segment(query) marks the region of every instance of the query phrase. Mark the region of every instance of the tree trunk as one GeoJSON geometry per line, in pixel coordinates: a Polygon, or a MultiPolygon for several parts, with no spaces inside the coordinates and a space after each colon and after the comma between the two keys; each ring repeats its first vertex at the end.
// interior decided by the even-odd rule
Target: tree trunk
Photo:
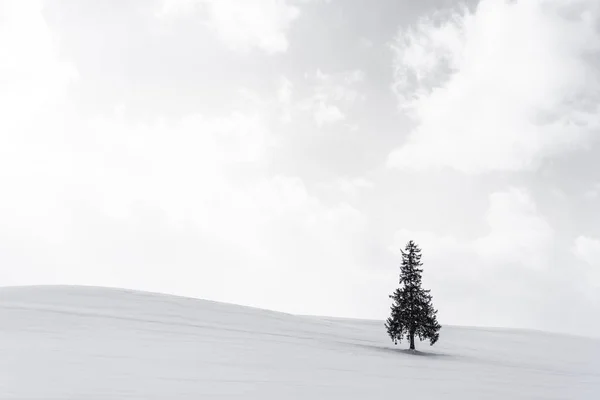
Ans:
{"type": "Polygon", "coordinates": [[[415,335],[414,332],[411,332],[410,335],[410,350],[415,350],[414,335],[415,335]]]}

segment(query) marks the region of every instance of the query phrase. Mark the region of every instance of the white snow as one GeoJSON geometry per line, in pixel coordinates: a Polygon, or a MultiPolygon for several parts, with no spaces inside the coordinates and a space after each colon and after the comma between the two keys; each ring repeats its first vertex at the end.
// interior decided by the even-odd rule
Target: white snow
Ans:
{"type": "Polygon", "coordinates": [[[162,295],[106,288],[45,286],[0,289],[0,399],[174,399],[255,399],[268,400],[299,399],[482,399],[600,399],[600,341],[538,332],[451,327],[443,327],[439,344],[418,343],[421,353],[409,354],[405,342],[395,348],[386,335],[382,322],[296,316],[226,304],[162,295]]]}

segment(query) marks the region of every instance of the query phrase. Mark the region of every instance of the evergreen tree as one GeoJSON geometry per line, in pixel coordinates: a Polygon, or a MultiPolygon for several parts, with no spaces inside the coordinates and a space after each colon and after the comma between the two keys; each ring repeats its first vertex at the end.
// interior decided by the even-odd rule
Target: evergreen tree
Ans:
{"type": "Polygon", "coordinates": [[[440,326],[436,317],[437,312],[432,305],[432,297],[429,292],[421,287],[422,274],[421,251],[417,245],[411,240],[407,244],[404,251],[401,250],[402,260],[399,283],[400,287],[389,297],[394,300],[391,309],[391,315],[386,322],[387,331],[395,345],[405,337],[409,340],[411,350],[415,350],[414,339],[416,335],[421,341],[429,339],[431,346],[438,341],[440,326]]]}

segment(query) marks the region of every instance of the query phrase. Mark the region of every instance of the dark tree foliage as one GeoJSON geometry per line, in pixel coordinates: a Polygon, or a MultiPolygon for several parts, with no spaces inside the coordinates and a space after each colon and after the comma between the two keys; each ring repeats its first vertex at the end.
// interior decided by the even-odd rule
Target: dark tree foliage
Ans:
{"type": "Polygon", "coordinates": [[[387,331],[395,345],[405,337],[409,340],[411,350],[415,349],[414,341],[415,335],[422,341],[428,339],[431,345],[435,344],[438,340],[441,327],[436,318],[437,311],[433,308],[431,292],[421,287],[422,276],[421,250],[411,239],[406,246],[404,251],[401,250],[402,260],[399,283],[400,287],[389,297],[394,300],[391,309],[391,315],[386,322],[387,331]]]}

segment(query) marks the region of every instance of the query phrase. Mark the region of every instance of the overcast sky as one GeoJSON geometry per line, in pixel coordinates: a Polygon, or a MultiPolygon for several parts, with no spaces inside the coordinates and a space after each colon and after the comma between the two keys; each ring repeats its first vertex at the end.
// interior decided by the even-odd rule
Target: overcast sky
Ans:
{"type": "Polygon", "coordinates": [[[0,285],[83,284],[149,290],[299,313],[385,319],[391,303],[388,296],[397,285],[401,247],[412,238],[423,248],[424,283],[432,292],[441,324],[534,328],[600,336],[600,109],[600,3],[596,0],[483,0],[476,2],[389,0],[0,0],[0,285]]]}

